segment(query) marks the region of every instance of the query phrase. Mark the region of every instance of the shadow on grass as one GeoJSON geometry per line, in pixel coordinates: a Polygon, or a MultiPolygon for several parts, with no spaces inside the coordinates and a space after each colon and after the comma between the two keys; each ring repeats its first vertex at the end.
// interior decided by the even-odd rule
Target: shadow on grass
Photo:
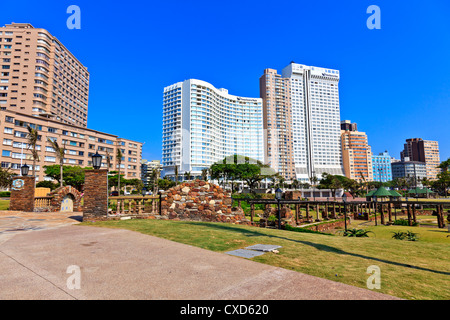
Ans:
{"type": "Polygon", "coordinates": [[[411,265],[368,256],[349,252],[331,246],[320,244],[315,243],[308,241],[300,240],[296,240],[280,236],[272,235],[260,232],[242,228],[231,225],[214,223],[200,222],[179,222],[181,223],[198,225],[207,228],[211,228],[233,232],[238,232],[244,234],[249,237],[266,237],[279,239],[298,243],[310,246],[322,251],[330,252],[338,254],[347,255],[364,259],[367,259],[397,266],[413,269],[435,273],[445,275],[450,275],[450,272],[435,270],[411,265]]]}

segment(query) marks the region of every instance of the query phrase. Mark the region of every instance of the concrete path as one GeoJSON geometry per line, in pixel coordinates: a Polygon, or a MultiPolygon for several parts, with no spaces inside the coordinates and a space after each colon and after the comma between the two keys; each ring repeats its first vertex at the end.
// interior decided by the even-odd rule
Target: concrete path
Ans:
{"type": "Polygon", "coordinates": [[[62,221],[51,214],[47,221],[41,213],[40,218],[7,216],[0,214],[0,299],[71,299],[107,300],[111,299],[204,300],[237,300],[358,299],[397,299],[376,292],[258,263],[253,261],[182,244],[126,230],[67,225],[77,223],[73,216],[61,217],[62,221]],[[30,231],[20,231],[12,228],[14,218],[25,222],[31,227],[39,223],[39,229],[29,228],[30,231]]]}

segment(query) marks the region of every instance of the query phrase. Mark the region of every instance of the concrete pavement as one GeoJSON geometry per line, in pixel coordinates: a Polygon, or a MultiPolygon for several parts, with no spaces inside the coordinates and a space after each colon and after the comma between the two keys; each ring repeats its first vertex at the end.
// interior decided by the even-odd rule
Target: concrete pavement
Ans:
{"type": "Polygon", "coordinates": [[[49,300],[53,299],[126,300],[130,299],[143,300],[149,299],[166,300],[239,300],[353,299],[396,299],[396,298],[371,291],[236,257],[125,230],[71,225],[77,223],[76,216],[57,217],[52,215],[47,221],[41,213],[40,218],[24,217],[14,218],[0,214],[0,299],[40,299],[49,300]],[[29,231],[18,231],[12,227],[14,219],[28,223],[29,231]],[[8,223],[8,228],[2,227],[2,223],[8,223]],[[39,230],[31,227],[39,225],[39,230]]]}

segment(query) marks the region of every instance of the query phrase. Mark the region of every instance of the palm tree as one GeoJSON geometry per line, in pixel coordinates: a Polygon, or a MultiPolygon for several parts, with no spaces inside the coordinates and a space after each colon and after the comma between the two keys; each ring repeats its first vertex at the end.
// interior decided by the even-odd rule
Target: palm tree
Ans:
{"type": "Polygon", "coordinates": [[[190,180],[191,174],[191,172],[190,171],[186,171],[184,174],[184,176],[186,180],[190,180]]]}
{"type": "Polygon", "coordinates": [[[441,163],[438,167],[438,168],[442,169],[442,171],[446,172],[450,166],[450,158],[448,158],[448,159],[442,162],[441,163]]]}
{"type": "Polygon", "coordinates": [[[66,149],[65,148],[65,142],[64,142],[62,147],[60,147],[56,139],[54,140],[53,140],[48,137],[47,139],[56,153],[56,155],[60,163],[60,187],[64,186],[63,185],[63,168],[65,153],[66,149]]]}
{"type": "Polygon", "coordinates": [[[158,193],[157,188],[158,190],[158,185],[159,173],[160,175],[159,169],[155,168],[153,169],[152,170],[151,176],[153,183],[153,194],[157,194],[158,193]]]}
{"type": "Polygon", "coordinates": [[[205,168],[201,170],[201,175],[203,180],[206,181],[207,181],[208,174],[208,170],[209,169],[205,168]]]}
{"type": "Polygon", "coordinates": [[[121,149],[117,147],[116,158],[118,165],[118,194],[120,197],[120,172],[122,159],[123,155],[121,149]]]}
{"type": "Polygon", "coordinates": [[[28,136],[27,134],[28,142],[28,147],[31,151],[33,159],[33,169],[32,173],[35,178],[35,176],[36,161],[39,161],[39,155],[37,150],[36,149],[36,145],[39,138],[38,132],[37,129],[32,128],[28,125],[27,127],[28,131],[28,136]]]}
{"type": "Polygon", "coordinates": [[[178,171],[178,167],[176,164],[174,167],[175,181],[177,186],[178,182],[178,177],[179,173],[178,171]]]}
{"type": "Polygon", "coordinates": [[[106,150],[106,154],[107,170],[109,171],[111,163],[110,153],[106,150]]]}

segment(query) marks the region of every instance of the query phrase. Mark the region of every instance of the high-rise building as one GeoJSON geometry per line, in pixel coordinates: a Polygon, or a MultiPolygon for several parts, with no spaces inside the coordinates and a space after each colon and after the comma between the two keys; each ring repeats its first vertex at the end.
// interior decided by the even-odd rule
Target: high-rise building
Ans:
{"type": "Polygon", "coordinates": [[[400,178],[407,178],[409,181],[409,183],[415,186],[421,186],[423,178],[427,178],[427,173],[426,164],[423,162],[415,161],[411,161],[409,157],[403,157],[401,161],[391,163],[392,169],[392,173],[393,179],[400,178]]]}
{"type": "Polygon", "coordinates": [[[412,139],[407,139],[404,145],[404,149],[400,154],[402,160],[408,157],[412,161],[422,162],[426,164],[426,175],[428,179],[433,180],[437,179],[437,175],[442,171],[438,167],[440,164],[439,145],[437,141],[424,140],[420,138],[410,138],[412,139]]]}
{"type": "Polygon", "coordinates": [[[197,177],[201,176],[201,170],[210,166],[214,163],[227,157],[235,154],[264,162],[263,120],[262,99],[258,98],[250,98],[230,95],[226,89],[218,89],[209,83],[200,80],[190,79],[164,87],[163,106],[162,161],[163,171],[162,176],[174,177],[176,166],[181,177],[185,172],[190,172],[192,176],[197,177]]]}
{"type": "Polygon", "coordinates": [[[393,161],[387,150],[384,152],[378,154],[380,155],[372,155],[372,162],[373,180],[380,182],[387,182],[393,180],[392,169],[392,165],[393,161]]]}
{"type": "Polygon", "coordinates": [[[293,145],[292,122],[292,115],[290,95],[290,80],[286,78],[282,78],[275,69],[266,69],[263,76],[260,79],[260,95],[263,99],[264,109],[263,107],[265,136],[265,156],[267,164],[286,179],[291,181],[296,179],[294,158],[293,145]]]}
{"type": "Polygon", "coordinates": [[[2,152],[0,158],[2,168],[9,168],[14,173],[20,173],[20,167],[25,162],[31,167],[33,163],[28,138],[28,127],[38,130],[38,140],[36,147],[39,157],[36,163],[36,180],[50,180],[45,175],[44,166],[59,164],[54,150],[48,140],[57,141],[60,146],[66,149],[64,164],[73,166],[92,167],[91,156],[97,152],[104,157],[102,167],[106,168],[109,164],[110,170],[118,170],[117,150],[121,150],[122,154],[120,169],[127,179],[140,178],[140,161],[142,157],[142,143],[121,138],[116,135],[102,132],[87,128],[89,84],[90,73],[61,42],[46,30],[24,23],[13,23],[0,28],[0,140],[2,144],[2,152]]]}
{"type": "Polygon", "coordinates": [[[366,133],[364,132],[357,131],[357,125],[347,120],[341,121],[341,137],[342,155],[344,170],[346,177],[356,180],[360,182],[373,180],[372,163],[372,155],[371,148],[368,143],[368,139],[366,133]]]}
{"type": "Polygon", "coordinates": [[[290,150],[288,145],[292,144],[293,159],[296,179],[305,182],[310,182],[312,177],[321,178],[323,173],[327,173],[335,175],[343,175],[343,168],[340,137],[341,133],[340,126],[339,83],[340,76],[338,70],[302,65],[293,62],[282,70],[281,78],[276,76],[276,71],[272,69],[266,69],[260,85],[267,88],[260,90],[265,103],[267,118],[266,128],[269,129],[269,118],[272,125],[282,133],[275,137],[278,141],[277,145],[267,145],[271,147],[272,159],[284,159],[288,174],[292,165],[292,155],[288,155],[290,150]],[[279,79],[271,83],[267,82],[269,74],[279,79]],[[284,121],[291,122],[286,125],[278,125],[284,121]]]}
{"type": "MultiPolygon", "coordinates": [[[[159,160],[153,160],[149,161],[145,159],[142,159],[140,163],[141,163],[141,179],[146,187],[147,186],[148,186],[152,178],[152,172],[154,169],[161,170],[161,165],[159,160]]],[[[157,176],[160,176],[159,172],[157,176]]]]}
{"type": "Polygon", "coordinates": [[[0,28],[0,110],[8,110],[40,117],[44,117],[57,120],[65,123],[82,127],[87,127],[89,86],[90,73],[60,41],[46,30],[34,27],[30,24],[24,23],[12,23],[0,28]]]}

